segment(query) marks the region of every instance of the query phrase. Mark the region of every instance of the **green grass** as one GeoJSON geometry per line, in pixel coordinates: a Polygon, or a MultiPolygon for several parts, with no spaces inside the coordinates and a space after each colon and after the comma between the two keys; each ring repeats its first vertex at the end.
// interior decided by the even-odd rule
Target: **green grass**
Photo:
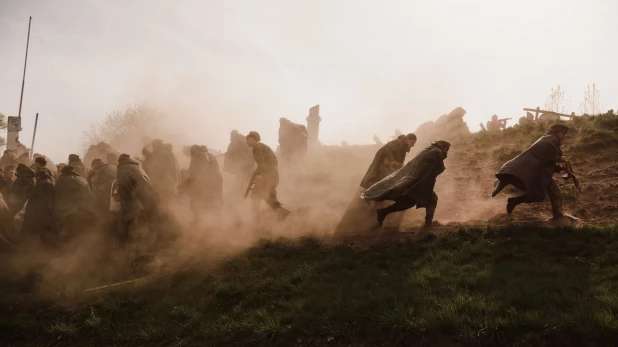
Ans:
{"type": "Polygon", "coordinates": [[[60,341],[70,345],[252,345],[275,346],[306,345],[429,345],[612,345],[618,338],[618,227],[574,229],[544,229],[511,226],[497,229],[465,229],[439,237],[431,235],[422,241],[375,246],[366,250],[356,250],[346,246],[327,246],[314,239],[267,241],[209,270],[190,269],[137,286],[96,294],[74,309],[66,309],[47,300],[29,301],[5,297],[0,302],[0,339],[7,344],[47,344],[60,341]]]}

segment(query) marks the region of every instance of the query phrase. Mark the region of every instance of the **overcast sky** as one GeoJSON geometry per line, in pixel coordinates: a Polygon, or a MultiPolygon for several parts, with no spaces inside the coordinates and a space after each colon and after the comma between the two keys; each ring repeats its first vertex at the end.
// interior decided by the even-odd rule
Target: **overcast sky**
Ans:
{"type": "Polygon", "coordinates": [[[310,106],[320,104],[322,120],[320,138],[325,144],[370,143],[374,132],[386,140],[396,128],[409,133],[422,123],[462,105],[467,111],[466,120],[473,131],[493,114],[517,118],[524,115],[523,107],[543,106],[551,88],[560,85],[571,101],[571,110],[577,112],[587,84],[597,83],[606,109],[618,107],[618,0],[457,1],[453,0],[400,1],[326,0],[173,0],[166,1],[110,0],[0,0],[0,113],[17,116],[29,15],[33,17],[24,101],[22,142],[30,145],[35,112],[41,113],[35,149],[63,162],[69,153],[79,151],[81,133],[90,123],[100,121],[110,111],[123,108],[128,103],[152,101],[166,111],[186,133],[181,142],[205,144],[214,148],[225,149],[231,129],[260,131],[265,142],[276,148],[278,120],[282,116],[303,124],[310,106]]]}

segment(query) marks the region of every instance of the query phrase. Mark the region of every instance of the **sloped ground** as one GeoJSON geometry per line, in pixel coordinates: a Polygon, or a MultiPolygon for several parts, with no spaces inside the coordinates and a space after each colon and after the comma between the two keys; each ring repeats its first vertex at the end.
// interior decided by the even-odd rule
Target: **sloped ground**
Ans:
{"type": "MultiPolygon", "coordinates": [[[[507,193],[490,199],[495,170],[538,138],[550,124],[536,123],[494,134],[480,133],[467,138],[443,138],[453,143],[445,173],[439,177],[435,192],[440,196],[436,225],[432,233],[417,232],[425,211],[408,211],[398,227],[391,218],[384,229],[343,236],[332,234],[351,199],[358,196],[357,186],[378,147],[324,147],[300,163],[282,168],[281,200],[294,212],[286,222],[273,228],[273,235],[293,238],[263,242],[246,251],[222,249],[226,239],[245,241],[246,230],[225,229],[219,244],[204,244],[189,236],[183,251],[166,270],[137,283],[83,293],[48,292],[38,295],[17,295],[4,285],[0,304],[0,340],[5,345],[265,345],[352,345],[356,346],[393,345],[614,345],[618,338],[617,235],[618,207],[618,122],[616,116],[603,116],[566,123],[573,129],[564,148],[582,182],[583,192],[575,195],[571,183],[559,180],[566,197],[566,210],[583,218],[583,229],[549,228],[543,225],[550,216],[549,202],[519,207],[510,219],[503,216],[507,193]],[[308,234],[320,237],[297,239],[308,234]]],[[[419,150],[431,142],[420,135],[419,150]]]]}
{"type": "Polygon", "coordinates": [[[4,345],[115,346],[410,346],[527,346],[531,345],[590,346],[612,346],[618,338],[618,228],[561,229],[530,227],[507,227],[503,228],[465,229],[439,237],[431,235],[416,241],[391,242],[360,250],[344,245],[328,245],[311,238],[264,242],[211,268],[189,263],[171,274],[116,288],[67,297],[58,296],[16,299],[4,296],[0,300],[0,339],[4,345]]]}
{"type": "MultiPolygon", "coordinates": [[[[519,206],[511,218],[504,217],[507,198],[521,193],[508,188],[495,198],[491,198],[496,171],[506,162],[528,147],[554,123],[534,122],[522,127],[518,125],[499,133],[480,132],[467,137],[450,138],[447,134],[442,139],[450,141],[453,145],[445,164],[447,169],[438,179],[435,190],[439,197],[436,219],[441,225],[474,225],[491,223],[543,223],[552,216],[549,200],[536,204],[519,206]]],[[[554,176],[565,196],[565,211],[582,219],[583,223],[601,225],[618,222],[618,116],[603,115],[596,117],[580,117],[573,121],[564,122],[571,130],[563,147],[564,154],[569,157],[582,185],[582,193],[577,193],[572,182],[563,180],[558,174],[554,176]]],[[[318,233],[331,234],[351,200],[359,196],[358,185],[379,146],[358,146],[353,147],[327,147],[308,158],[306,162],[283,170],[280,194],[282,200],[298,212],[295,221],[303,225],[306,218],[318,223],[312,226],[318,233]]],[[[407,211],[400,226],[394,225],[391,216],[387,219],[385,229],[416,230],[421,224],[424,217],[424,209],[407,211]]],[[[422,134],[418,134],[419,142],[408,155],[408,159],[435,139],[425,139],[422,134]]]]}

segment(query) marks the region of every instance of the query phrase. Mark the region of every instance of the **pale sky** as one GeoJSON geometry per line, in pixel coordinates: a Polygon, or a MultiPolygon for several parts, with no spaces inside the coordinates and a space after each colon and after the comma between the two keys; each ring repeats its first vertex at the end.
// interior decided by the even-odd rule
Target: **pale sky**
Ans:
{"type": "Polygon", "coordinates": [[[493,114],[517,118],[524,115],[523,107],[543,106],[551,88],[560,85],[571,102],[571,111],[578,112],[586,85],[596,83],[606,109],[618,107],[618,0],[457,1],[449,0],[404,1],[322,0],[177,0],[173,1],[125,0],[0,0],[0,113],[17,116],[29,15],[33,17],[24,100],[21,142],[30,145],[35,112],[41,113],[35,151],[45,153],[56,161],[64,161],[69,153],[79,151],[82,130],[105,117],[106,113],[136,102],[151,101],[174,118],[176,126],[186,132],[180,142],[205,144],[211,148],[225,149],[231,129],[260,131],[265,143],[277,147],[278,118],[285,117],[302,124],[310,106],[320,104],[322,120],[320,138],[325,144],[339,144],[343,139],[352,144],[371,143],[374,132],[385,141],[397,128],[410,133],[420,124],[460,106],[467,110],[465,120],[473,131],[493,114]]]}

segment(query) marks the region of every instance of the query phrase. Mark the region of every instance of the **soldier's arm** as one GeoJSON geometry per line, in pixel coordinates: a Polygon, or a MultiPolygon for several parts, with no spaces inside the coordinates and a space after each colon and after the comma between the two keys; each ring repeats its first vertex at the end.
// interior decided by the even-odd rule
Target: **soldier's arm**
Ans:
{"type": "MultiPolygon", "coordinates": [[[[255,147],[253,152],[255,161],[256,161],[257,165],[257,167],[254,173],[256,175],[261,173],[265,171],[266,168],[264,166],[265,161],[265,157],[263,148],[259,147],[255,147]]],[[[256,146],[260,145],[256,144],[256,146]]]]}

